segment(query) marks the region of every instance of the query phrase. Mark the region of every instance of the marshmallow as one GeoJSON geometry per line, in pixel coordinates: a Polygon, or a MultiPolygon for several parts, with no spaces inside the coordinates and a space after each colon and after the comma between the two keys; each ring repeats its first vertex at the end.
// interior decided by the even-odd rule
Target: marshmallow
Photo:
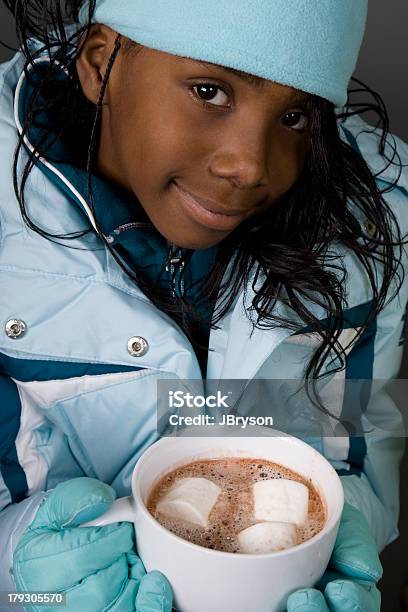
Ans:
{"type": "Polygon", "coordinates": [[[274,521],[293,524],[300,526],[307,522],[308,512],[308,487],[303,484],[296,481],[285,479],[273,479],[260,481],[254,484],[253,488],[254,502],[254,515],[257,520],[264,521],[274,521]]]}
{"type": "Polygon", "coordinates": [[[208,517],[222,489],[208,479],[197,477],[181,478],[176,481],[165,496],[157,503],[157,511],[170,518],[186,521],[208,528],[208,517]]]}
{"type": "Polygon", "coordinates": [[[239,552],[250,554],[263,554],[286,549],[296,545],[296,529],[294,525],[280,522],[263,522],[254,525],[242,531],[238,534],[239,552]]]}

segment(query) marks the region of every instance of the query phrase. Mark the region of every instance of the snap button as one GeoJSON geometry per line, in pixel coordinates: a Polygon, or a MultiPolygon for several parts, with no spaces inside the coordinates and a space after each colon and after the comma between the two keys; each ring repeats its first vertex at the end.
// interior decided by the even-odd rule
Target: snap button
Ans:
{"type": "Polygon", "coordinates": [[[145,338],[137,336],[129,339],[127,347],[130,355],[136,357],[141,357],[147,353],[149,347],[148,343],[145,338]]]}
{"type": "Polygon", "coordinates": [[[21,320],[12,319],[7,322],[5,326],[5,330],[6,334],[9,338],[16,339],[20,337],[25,334],[26,328],[26,324],[21,320]]]}

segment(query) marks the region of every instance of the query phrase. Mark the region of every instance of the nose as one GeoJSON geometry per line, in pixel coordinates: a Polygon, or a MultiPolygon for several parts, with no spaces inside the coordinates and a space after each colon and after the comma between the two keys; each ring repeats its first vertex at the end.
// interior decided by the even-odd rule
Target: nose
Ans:
{"type": "Polygon", "coordinates": [[[235,187],[239,189],[251,189],[259,187],[264,187],[268,185],[268,156],[267,145],[265,135],[262,137],[250,132],[246,138],[241,129],[240,132],[233,135],[224,135],[222,144],[213,155],[210,161],[209,170],[214,177],[226,179],[235,187]]]}

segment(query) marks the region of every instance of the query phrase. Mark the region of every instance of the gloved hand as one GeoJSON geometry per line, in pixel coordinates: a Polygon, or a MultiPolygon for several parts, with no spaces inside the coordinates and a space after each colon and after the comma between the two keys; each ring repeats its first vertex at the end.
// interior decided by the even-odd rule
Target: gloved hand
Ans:
{"type": "Polygon", "coordinates": [[[379,612],[381,603],[380,593],[375,585],[382,576],[382,568],[375,543],[366,520],[362,513],[349,504],[345,504],[338,534],[328,569],[316,589],[302,589],[294,593],[288,598],[287,607],[288,612],[379,612]]]}
{"type": "MultiPolygon", "coordinates": [[[[101,527],[78,527],[81,523],[95,519],[109,509],[117,494],[112,487],[95,479],[82,477],[60,483],[49,495],[40,506],[33,521],[23,534],[14,552],[14,580],[19,591],[41,591],[66,593],[66,612],[135,612],[169,612],[172,608],[172,594],[170,586],[165,577],[158,572],[145,573],[144,567],[135,552],[133,526],[129,522],[115,523],[101,527]]],[[[41,606],[37,604],[27,609],[43,612],[60,611],[60,607],[41,606]]]]}

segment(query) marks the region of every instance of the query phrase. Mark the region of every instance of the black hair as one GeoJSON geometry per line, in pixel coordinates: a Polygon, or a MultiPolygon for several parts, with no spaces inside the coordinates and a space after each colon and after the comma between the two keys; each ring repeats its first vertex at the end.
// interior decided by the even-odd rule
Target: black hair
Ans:
{"type": "MultiPolygon", "coordinates": [[[[310,381],[316,398],[314,381],[320,377],[323,365],[332,350],[340,360],[337,370],[345,368],[345,353],[336,342],[344,325],[346,268],[331,248],[341,245],[353,253],[366,271],[372,289],[372,307],[361,330],[360,335],[370,326],[387,303],[396,296],[405,277],[400,261],[403,242],[397,220],[384,198],[384,193],[394,187],[402,170],[396,147],[390,136],[387,112],[380,96],[355,79],[346,107],[338,115],[333,104],[317,96],[310,96],[310,150],[301,176],[294,186],[267,211],[246,221],[220,243],[215,263],[200,290],[200,296],[217,304],[211,321],[204,320],[205,325],[215,327],[232,306],[240,293],[251,287],[255,295],[247,313],[253,327],[270,328],[284,326],[296,332],[298,325],[292,316],[285,317],[274,314],[274,306],[280,302],[299,317],[308,329],[317,333],[322,340],[305,369],[305,380],[308,394],[310,381]],[[339,126],[348,116],[374,111],[378,118],[375,128],[380,132],[379,147],[385,166],[393,165],[400,169],[394,182],[382,191],[360,153],[340,136],[339,126]],[[304,304],[307,300],[323,308],[328,316],[323,325],[304,304]],[[351,200],[367,221],[368,233],[349,206],[351,200]],[[360,95],[362,90],[373,98],[368,103],[354,102],[354,95],[360,95]],[[376,267],[382,265],[382,281],[378,288],[376,280],[376,267]],[[395,278],[395,290],[386,298],[395,278]]],[[[120,48],[127,54],[139,46],[118,34],[108,63],[97,104],[93,105],[83,94],[75,67],[75,60],[89,31],[96,0],[89,0],[86,26],[80,27],[77,17],[83,1],[3,0],[15,16],[19,41],[26,59],[25,72],[41,54],[48,56],[49,62],[44,77],[35,86],[26,120],[15,155],[13,172],[14,186],[24,220],[29,227],[46,238],[74,246],[73,240],[83,235],[84,231],[61,236],[36,225],[27,212],[24,197],[24,186],[38,155],[46,156],[51,139],[62,139],[77,161],[88,173],[88,204],[93,208],[92,177],[98,145],[102,101],[112,67],[120,48]],[[30,155],[20,181],[17,172],[17,163],[24,137],[31,125],[45,109],[50,120],[49,133],[30,155]],[[69,78],[62,81],[56,77],[63,68],[69,78]],[[31,44],[34,38],[37,42],[36,48],[31,44]]],[[[157,307],[173,317],[193,343],[197,344],[194,330],[204,322],[190,302],[188,292],[175,299],[162,289],[150,285],[142,270],[130,270],[105,238],[96,217],[100,238],[117,262],[157,307]]],[[[327,412],[319,398],[314,403],[327,412]]]]}

